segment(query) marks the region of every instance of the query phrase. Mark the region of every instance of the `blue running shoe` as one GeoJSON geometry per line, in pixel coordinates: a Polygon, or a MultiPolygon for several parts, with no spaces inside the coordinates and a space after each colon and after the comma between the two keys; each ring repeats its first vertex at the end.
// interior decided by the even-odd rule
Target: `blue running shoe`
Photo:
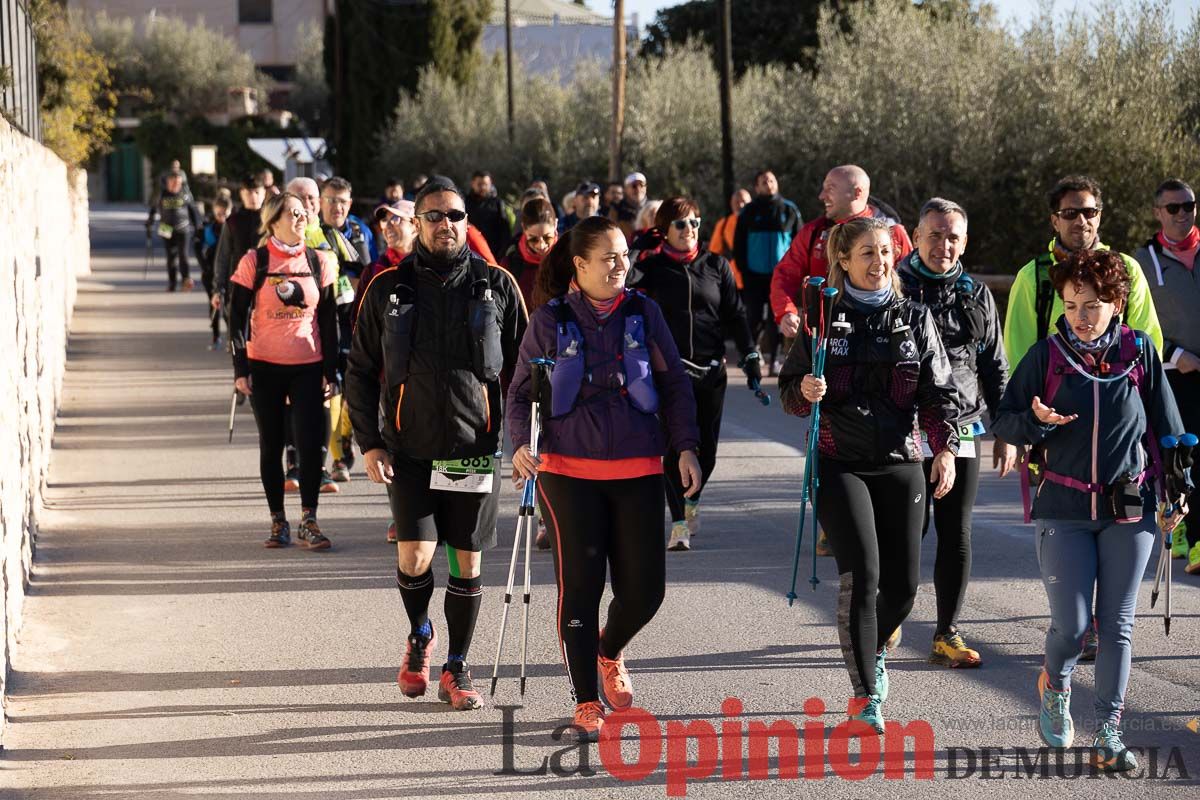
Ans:
{"type": "Polygon", "coordinates": [[[877,652],[875,666],[875,687],[877,695],[881,704],[887,700],[889,692],[889,678],[886,667],[886,658],[888,651],[886,646],[877,652]]]}
{"type": "Polygon", "coordinates": [[[884,734],[884,720],[881,708],[881,701],[878,695],[871,695],[865,698],[856,698],[852,703],[852,708],[861,703],[861,709],[855,713],[850,714],[849,719],[865,722],[878,734],[884,734]]]}
{"type": "Polygon", "coordinates": [[[1093,738],[1092,745],[1091,763],[1107,772],[1137,771],[1138,763],[1134,755],[1123,743],[1120,730],[1117,723],[1108,722],[1102,725],[1093,738]]]}
{"type": "Polygon", "coordinates": [[[1039,676],[1037,686],[1040,699],[1039,734],[1047,745],[1057,748],[1068,748],[1073,744],[1074,727],[1070,712],[1070,688],[1058,692],[1049,685],[1049,677],[1043,668],[1039,676]]]}

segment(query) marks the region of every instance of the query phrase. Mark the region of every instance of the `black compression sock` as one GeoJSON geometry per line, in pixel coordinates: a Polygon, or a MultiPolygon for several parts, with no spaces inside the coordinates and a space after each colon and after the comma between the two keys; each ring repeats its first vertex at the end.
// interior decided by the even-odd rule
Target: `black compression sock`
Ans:
{"type": "Polygon", "coordinates": [[[448,652],[465,661],[472,638],[481,602],[482,590],[482,577],[462,578],[450,576],[448,580],[444,604],[448,636],[448,652]]]}
{"type": "Polygon", "coordinates": [[[397,568],[397,583],[411,627],[411,633],[429,638],[432,634],[428,613],[429,604],[433,593],[434,583],[432,569],[428,569],[424,574],[416,577],[407,576],[397,568]]]}

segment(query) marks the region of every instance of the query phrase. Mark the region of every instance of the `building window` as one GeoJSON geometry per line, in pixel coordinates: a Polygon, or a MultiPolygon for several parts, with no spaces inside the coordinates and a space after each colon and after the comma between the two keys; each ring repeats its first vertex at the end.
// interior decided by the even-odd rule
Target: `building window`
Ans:
{"type": "Polygon", "coordinates": [[[269,24],[273,23],[272,0],[238,0],[239,24],[269,24]]]}

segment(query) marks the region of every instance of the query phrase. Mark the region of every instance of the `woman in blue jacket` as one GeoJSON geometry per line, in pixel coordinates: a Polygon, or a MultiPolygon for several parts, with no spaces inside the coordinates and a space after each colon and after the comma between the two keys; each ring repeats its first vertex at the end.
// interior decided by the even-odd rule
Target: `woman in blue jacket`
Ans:
{"type": "Polygon", "coordinates": [[[696,453],[699,439],[691,384],[658,304],[624,286],[629,267],[627,242],[618,225],[602,216],[585,219],[560,238],[539,268],[539,289],[553,299],[532,314],[509,391],[506,419],[514,449],[514,477],[517,481],[538,475],[537,493],[552,545],[558,594],[558,632],[576,703],[575,724],[586,738],[596,737],[605,720],[600,695],[612,709],[626,709],[633,704],[632,685],[622,656],[624,647],[655,615],[665,595],[665,561],[661,523],[664,498],[662,457],[669,449],[680,454],[678,468],[687,497],[700,490],[701,471],[696,453]],[[547,397],[540,397],[542,424],[538,458],[530,452],[530,362],[538,357],[555,360],[547,397]],[[611,572],[613,595],[604,629],[597,620],[607,572],[611,572]]]}
{"type": "MultiPolygon", "coordinates": [[[[1154,495],[1159,436],[1183,434],[1183,426],[1157,352],[1146,333],[1131,330],[1120,321],[1131,284],[1122,258],[1111,251],[1078,251],[1051,269],[1051,280],[1065,307],[1052,335],[1036,344],[1022,359],[1003,396],[994,425],[995,434],[1008,443],[1031,446],[1039,468],[1031,515],[1036,522],[1036,548],[1051,615],[1044,665],[1037,682],[1041,703],[1039,731],[1044,741],[1054,747],[1071,747],[1075,728],[1070,715],[1071,675],[1080,654],[1080,642],[1090,622],[1093,590],[1100,643],[1096,663],[1096,733],[1092,745],[1096,765],[1108,770],[1136,770],[1137,760],[1123,743],[1119,725],[1130,670],[1131,642],[1138,587],[1157,536],[1154,495]]],[[[1183,516],[1178,511],[1163,520],[1170,530],[1183,516]]]]}

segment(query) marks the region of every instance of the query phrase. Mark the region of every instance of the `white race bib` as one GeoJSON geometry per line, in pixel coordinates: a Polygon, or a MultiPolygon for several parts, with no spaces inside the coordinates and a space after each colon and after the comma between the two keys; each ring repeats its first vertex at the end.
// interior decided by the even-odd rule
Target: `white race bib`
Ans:
{"type": "Polygon", "coordinates": [[[433,460],[429,488],[436,490],[486,494],[492,492],[497,460],[492,455],[453,460],[433,460]]]}

